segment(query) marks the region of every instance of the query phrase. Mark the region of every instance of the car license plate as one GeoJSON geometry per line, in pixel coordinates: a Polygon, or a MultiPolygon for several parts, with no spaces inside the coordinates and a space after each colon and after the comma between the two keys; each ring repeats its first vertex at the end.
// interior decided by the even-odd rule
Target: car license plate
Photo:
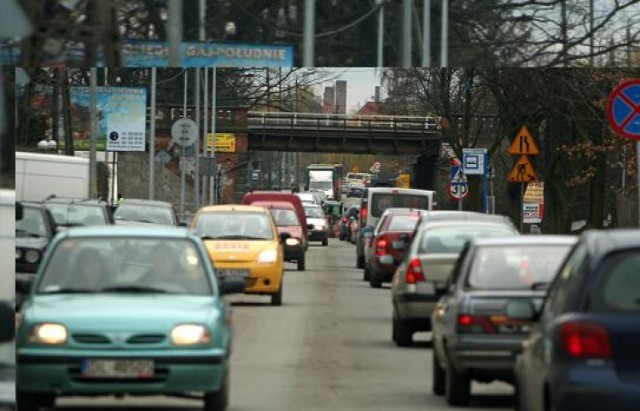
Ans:
{"type": "Polygon", "coordinates": [[[249,276],[249,270],[243,269],[222,269],[224,270],[219,270],[220,274],[220,276],[226,279],[239,279],[243,280],[248,278],[249,276]]]}
{"type": "Polygon", "coordinates": [[[82,363],[82,376],[92,378],[129,378],[133,379],[142,378],[152,378],[154,375],[155,365],[153,360],[129,359],[102,359],[98,360],[87,360],[82,363]]]}
{"type": "Polygon", "coordinates": [[[402,241],[397,240],[392,242],[392,247],[395,249],[400,249],[404,248],[404,242],[402,241]]]}

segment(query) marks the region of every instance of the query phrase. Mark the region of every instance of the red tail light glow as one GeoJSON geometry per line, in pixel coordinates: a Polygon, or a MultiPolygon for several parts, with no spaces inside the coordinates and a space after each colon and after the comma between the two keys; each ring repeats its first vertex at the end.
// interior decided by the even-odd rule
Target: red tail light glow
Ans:
{"type": "Polygon", "coordinates": [[[405,275],[407,284],[415,284],[419,282],[425,282],[425,278],[422,269],[421,261],[417,258],[412,260],[409,264],[405,275]]]}
{"type": "Polygon", "coordinates": [[[365,221],[368,214],[368,210],[367,207],[362,207],[361,212],[361,218],[363,222],[365,221]]]}
{"type": "Polygon", "coordinates": [[[387,254],[388,241],[386,239],[382,238],[376,241],[376,255],[382,255],[387,254]]]}
{"type": "Polygon", "coordinates": [[[343,223],[347,223],[348,221],[347,217],[343,217],[342,220],[343,223]]]}
{"type": "Polygon", "coordinates": [[[488,316],[484,316],[465,314],[460,314],[458,317],[458,331],[461,333],[485,333],[489,334],[496,333],[496,328],[488,316]]]}
{"type": "Polygon", "coordinates": [[[573,357],[586,358],[609,358],[611,355],[611,347],[609,339],[609,335],[605,327],[599,324],[587,322],[572,322],[563,324],[561,330],[562,344],[567,354],[573,357]]]}

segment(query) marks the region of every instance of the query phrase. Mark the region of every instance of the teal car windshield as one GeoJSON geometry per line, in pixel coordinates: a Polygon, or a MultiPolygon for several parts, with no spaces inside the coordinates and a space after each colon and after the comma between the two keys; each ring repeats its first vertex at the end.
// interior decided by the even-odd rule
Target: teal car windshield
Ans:
{"type": "Polygon", "coordinates": [[[191,240],[173,238],[92,237],[65,239],[57,244],[43,272],[37,290],[37,294],[94,293],[157,293],[199,295],[213,295],[213,290],[205,264],[206,255],[202,256],[198,248],[191,240]]]}

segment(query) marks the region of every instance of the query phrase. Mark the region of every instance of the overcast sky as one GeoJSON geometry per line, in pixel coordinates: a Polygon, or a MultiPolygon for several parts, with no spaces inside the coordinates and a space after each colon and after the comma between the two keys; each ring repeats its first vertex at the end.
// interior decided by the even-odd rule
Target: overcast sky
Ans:
{"type": "MultiPolygon", "coordinates": [[[[337,77],[328,82],[323,83],[316,88],[316,92],[319,96],[323,95],[324,87],[333,86],[336,80],[347,80],[347,113],[356,111],[368,101],[373,101],[375,92],[375,86],[380,85],[380,72],[376,73],[376,68],[323,68],[323,71],[334,73],[337,77]]],[[[384,97],[384,90],[382,94],[384,97]]]]}

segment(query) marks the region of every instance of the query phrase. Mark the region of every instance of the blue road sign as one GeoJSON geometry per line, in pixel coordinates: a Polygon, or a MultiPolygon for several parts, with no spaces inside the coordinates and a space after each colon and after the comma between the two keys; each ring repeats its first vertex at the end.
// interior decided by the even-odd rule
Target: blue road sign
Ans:
{"type": "Polygon", "coordinates": [[[483,175],[485,172],[485,165],[487,153],[487,149],[468,149],[463,149],[463,154],[462,165],[464,173],[468,175],[483,175]]]}
{"type": "Polygon", "coordinates": [[[449,193],[452,199],[457,201],[467,196],[469,192],[469,188],[468,183],[461,166],[451,166],[451,175],[449,187],[449,193]]]}
{"type": "Polygon", "coordinates": [[[610,125],[616,134],[624,138],[636,140],[640,140],[640,79],[633,79],[624,82],[617,86],[609,96],[607,103],[607,114],[610,125]]]}

